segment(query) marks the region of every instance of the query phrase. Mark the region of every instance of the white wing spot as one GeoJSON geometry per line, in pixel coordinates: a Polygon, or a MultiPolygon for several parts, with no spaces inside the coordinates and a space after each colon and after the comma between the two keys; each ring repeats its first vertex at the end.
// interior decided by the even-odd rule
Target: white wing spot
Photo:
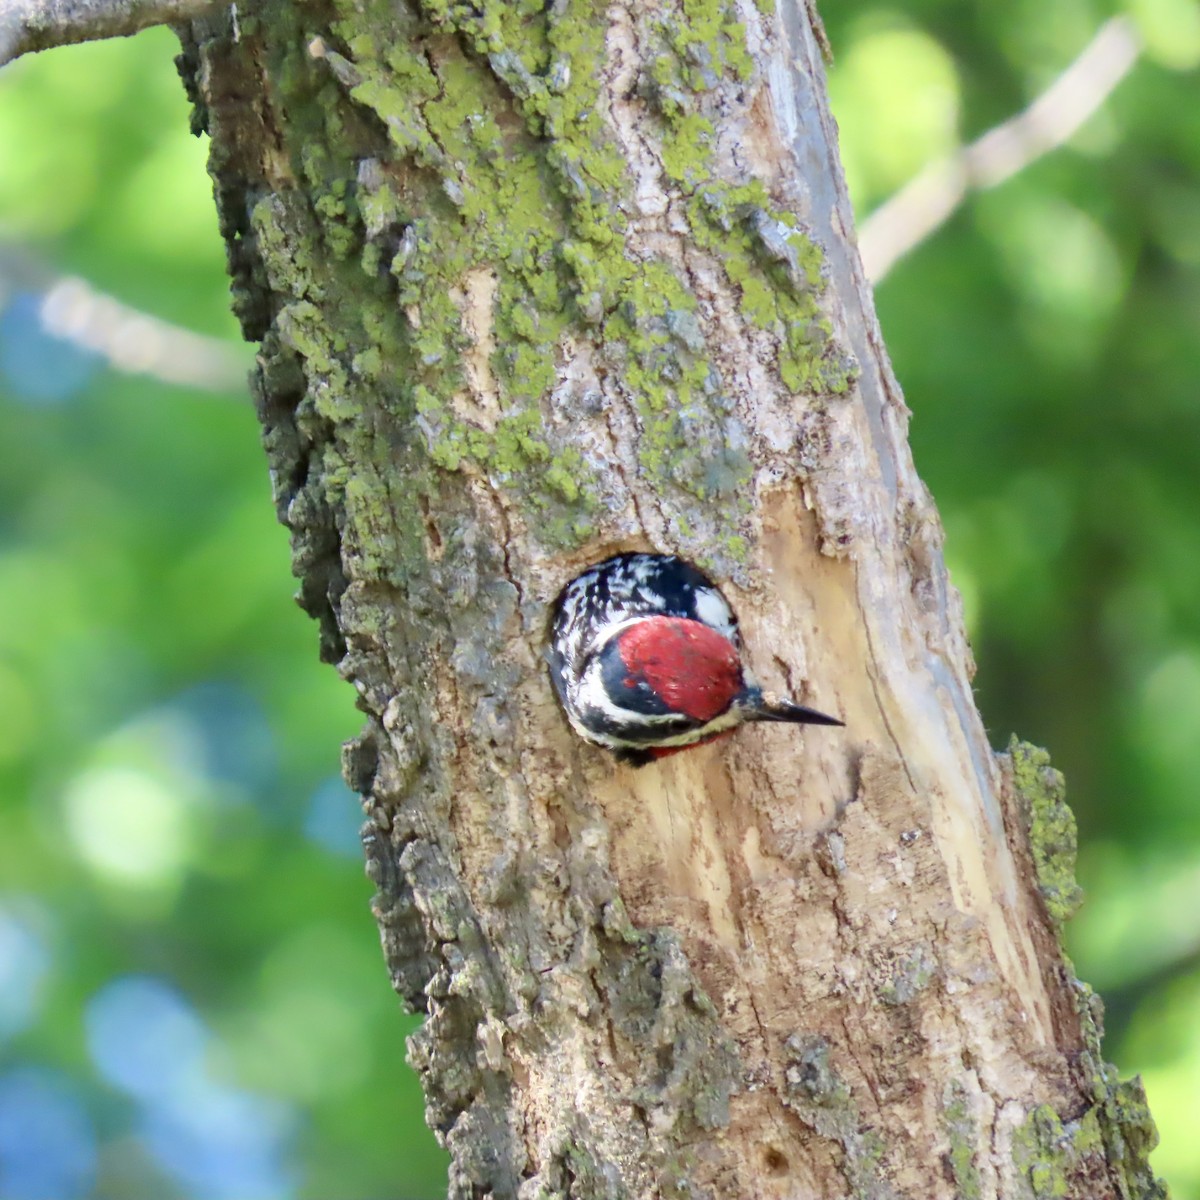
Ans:
{"type": "Polygon", "coordinates": [[[735,627],[735,623],[731,609],[721,594],[713,589],[703,588],[695,592],[695,609],[698,619],[707,625],[720,631],[727,637],[731,638],[735,627]]]}

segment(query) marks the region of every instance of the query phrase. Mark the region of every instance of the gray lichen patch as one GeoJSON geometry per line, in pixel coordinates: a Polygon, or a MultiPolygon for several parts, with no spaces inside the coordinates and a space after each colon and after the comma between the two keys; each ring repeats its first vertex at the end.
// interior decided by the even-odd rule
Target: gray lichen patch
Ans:
{"type": "Polygon", "coordinates": [[[880,1135],[863,1120],[849,1087],[830,1061],[830,1043],[822,1035],[794,1033],[785,1041],[785,1104],[820,1136],[838,1144],[843,1154],[841,1170],[853,1200],[895,1200],[895,1190],[883,1174],[882,1165],[886,1146],[880,1135]]]}
{"type": "Polygon", "coordinates": [[[879,989],[879,999],[886,1005],[895,1007],[909,1004],[926,989],[936,975],[937,961],[931,949],[924,945],[919,945],[898,956],[893,964],[891,976],[879,989]]]}
{"type": "Polygon", "coordinates": [[[597,944],[596,961],[589,974],[613,1021],[613,1036],[635,1053],[649,1045],[657,1068],[652,1077],[642,1079],[634,1089],[635,1102],[675,1128],[682,1143],[724,1127],[729,1121],[729,1102],[739,1076],[739,1064],[732,1043],[722,1029],[715,1010],[685,959],[676,936],[668,931],[642,932],[622,921],[622,928],[612,928],[597,944]]]}

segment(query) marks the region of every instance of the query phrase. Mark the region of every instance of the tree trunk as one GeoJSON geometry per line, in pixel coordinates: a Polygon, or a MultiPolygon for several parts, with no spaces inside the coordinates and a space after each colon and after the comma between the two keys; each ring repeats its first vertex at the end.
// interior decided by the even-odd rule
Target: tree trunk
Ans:
{"type": "Polygon", "coordinates": [[[1072,820],[1044,754],[1020,745],[994,756],[974,706],[960,604],[944,573],[939,522],[906,447],[907,410],[891,374],[852,236],[813,14],[796,0],[665,0],[657,4],[476,0],[339,0],[228,13],[185,29],[182,70],[212,145],[212,169],[242,325],[262,346],[255,386],[280,517],[291,530],[302,604],[320,621],[322,655],[356,686],[368,725],[344,753],[348,780],[365,796],[367,857],[388,966],[398,994],[429,1017],[410,1045],[435,1131],[452,1153],[452,1197],[1137,1197],[1166,1195],[1146,1165],[1154,1134],[1138,1083],[1118,1084],[1100,1056],[1098,1005],[1062,953],[1058,927],[1075,905],[1072,820]],[[578,569],[619,549],[678,551],[717,575],[740,613],[751,664],[764,683],[845,718],[846,730],[764,726],[634,771],[573,736],[558,711],[542,660],[547,602],[578,569]]]}

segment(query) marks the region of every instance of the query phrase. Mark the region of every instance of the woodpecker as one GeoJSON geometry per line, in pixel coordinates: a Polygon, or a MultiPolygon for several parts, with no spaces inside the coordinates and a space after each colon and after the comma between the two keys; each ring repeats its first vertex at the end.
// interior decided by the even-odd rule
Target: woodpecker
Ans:
{"type": "Polygon", "coordinates": [[[762,720],[841,726],[840,720],[763,691],[741,661],[742,645],[735,614],[717,585],[693,564],[672,555],[624,552],[588,568],[564,587],[551,607],[547,656],[552,682],[572,728],[585,739],[613,750],[619,759],[638,766],[725,735],[744,722],[762,720]]]}

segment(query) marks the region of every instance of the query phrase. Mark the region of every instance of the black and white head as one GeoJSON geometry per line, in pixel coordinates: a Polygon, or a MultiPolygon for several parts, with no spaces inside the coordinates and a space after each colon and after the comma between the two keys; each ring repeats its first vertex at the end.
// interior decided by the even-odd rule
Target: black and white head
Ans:
{"type": "Polygon", "coordinates": [[[552,606],[547,657],[554,686],[571,726],[585,739],[612,749],[624,760],[642,764],[726,734],[746,721],[763,720],[839,725],[839,720],[784,699],[765,695],[742,662],[742,647],[736,616],[719,587],[696,566],[676,556],[628,552],[614,556],[585,570],[566,585],[552,606]]]}

